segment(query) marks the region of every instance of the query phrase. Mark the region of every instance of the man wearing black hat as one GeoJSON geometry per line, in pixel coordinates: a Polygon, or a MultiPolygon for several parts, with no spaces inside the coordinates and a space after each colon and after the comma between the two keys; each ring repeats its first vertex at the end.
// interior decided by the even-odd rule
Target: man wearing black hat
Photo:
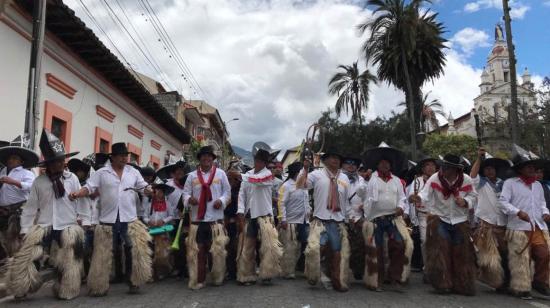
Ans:
{"type": "Polygon", "coordinates": [[[189,281],[188,285],[190,289],[196,290],[206,287],[206,275],[209,274],[214,285],[222,285],[226,271],[226,260],[227,252],[225,247],[229,241],[224,225],[224,210],[231,197],[231,189],[225,172],[214,165],[214,161],[217,157],[210,145],[201,148],[197,154],[199,165],[196,170],[189,174],[184,186],[183,197],[185,207],[190,209],[191,224],[186,242],[187,261],[189,274],[189,281]],[[209,272],[208,264],[213,264],[209,272]]]}
{"type": "Polygon", "coordinates": [[[91,176],[83,188],[70,194],[73,199],[86,197],[92,192],[99,191],[100,201],[99,225],[95,227],[94,242],[94,248],[90,270],[87,282],[90,294],[94,296],[105,296],[109,289],[109,278],[111,270],[114,250],[123,244],[125,252],[125,271],[127,282],[130,288],[130,293],[137,293],[140,287],[152,278],[151,259],[151,238],[145,225],[137,219],[135,191],[150,194],[149,184],[145,182],[139,171],[128,164],[128,157],[129,153],[125,143],[114,143],[111,148],[110,159],[111,163],[100,169],[91,176]]]}
{"type": "Polygon", "coordinates": [[[399,150],[383,145],[367,152],[366,161],[371,165],[376,166],[376,170],[367,185],[365,212],[365,219],[370,222],[365,228],[365,237],[368,249],[364,281],[368,289],[379,290],[384,282],[399,286],[407,281],[410,274],[410,262],[414,245],[402,216],[406,208],[404,201],[405,194],[403,181],[391,172],[395,169],[399,170],[403,160],[403,155],[399,150]],[[376,254],[376,261],[372,252],[375,248],[376,254]],[[374,270],[370,265],[377,264],[374,270]]]}
{"type": "Polygon", "coordinates": [[[468,221],[469,212],[473,207],[477,194],[469,176],[463,173],[463,166],[460,161],[460,157],[450,154],[444,156],[440,170],[429,179],[419,194],[409,196],[409,201],[418,204],[429,204],[429,214],[427,224],[425,272],[429,281],[438,292],[445,294],[452,292],[465,295],[475,295],[476,266],[475,259],[475,253],[471,239],[471,232],[468,221]]]}
{"type": "MultiPolygon", "coordinates": [[[[438,167],[436,158],[427,157],[419,161],[414,169],[420,174],[415,176],[412,182],[406,189],[406,194],[407,196],[419,193],[424,187],[429,178],[436,172],[438,167]]],[[[426,253],[425,248],[426,238],[427,220],[430,204],[422,203],[410,203],[409,215],[413,225],[418,227],[420,239],[420,247],[423,263],[426,264],[426,253]]]]}
{"type": "Polygon", "coordinates": [[[38,164],[46,167],[45,174],[38,176],[32,185],[30,195],[21,215],[21,233],[25,237],[21,248],[8,263],[8,288],[16,298],[22,298],[40,288],[42,280],[35,264],[50,248],[55,241],[59,250],[52,256],[57,276],[53,289],[55,296],[60,299],[71,299],[79,295],[81,282],[82,255],[84,238],[84,231],[81,226],[90,226],[90,209],[84,203],[75,201],[69,198],[69,192],[80,189],[79,179],[72,173],[64,169],[65,159],[78,153],[66,153],[62,141],[44,129],[41,136],[39,144],[44,160],[38,164]]]}
{"type": "Polygon", "coordinates": [[[507,217],[507,228],[506,237],[508,241],[508,252],[510,275],[510,291],[514,294],[521,297],[530,297],[531,287],[544,295],[550,295],[549,282],[549,266],[550,262],[548,229],[546,222],[550,222],[550,213],[546,205],[542,186],[536,179],[536,169],[542,162],[537,156],[514,145],[514,169],[519,176],[507,179],[504,183],[499,199],[500,208],[507,217]],[[531,269],[531,258],[534,262],[534,273],[531,269]]]}
{"type": "Polygon", "coordinates": [[[20,243],[19,237],[20,225],[19,221],[20,217],[21,208],[29,197],[30,189],[35,178],[34,173],[27,169],[33,167],[37,164],[39,157],[34,151],[26,148],[26,144],[24,136],[20,136],[5,146],[0,148],[0,164],[6,167],[0,167],[0,261],[7,257],[11,257],[19,249],[20,243]]]}
{"type": "Polygon", "coordinates": [[[309,195],[307,190],[296,188],[296,180],[303,166],[299,161],[288,165],[288,176],[279,189],[279,195],[277,205],[279,216],[279,234],[280,240],[283,245],[282,270],[282,274],[284,278],[291,279],[295,279],[295,271],[298,260],[306,244],[309,233],[309,218],[311,210],[309,203],[309,195]]]}
{"type": "Polygon", "coordinates": [[[313,189],[314,208],[313,213],[313,219],[310,225],[310,233],[308,239],[308,244],[305,251],[305,274],[310,284],[315,286],[321,277],[321,255],[325,255],[329,261],[330,273],[330,278],[334,289],[341,292],[348,292],[350,246],[345,222],[347,219],[346,215],[349,210],[350,185],[348,177],[340,171],[342,156],[334,149],[329,149],[320,157],[325,167],[309,173],[310,161],[304,159],[304,169],[298,178],[296,186],[302,188],[313,189]]]}
{"type": "Polygon", "coordinates": [[[342,165],[342,172],[348,177],[350,184],[349,192],[351,195],[348,199],[350,203],[347,214],[349,231],[349,239],[351,248],[350,257],[350,267],[355,279],[359,280],[363,277],[365,265],[365,242],[362,231],[364,220],[364,206],[366,199],[366,182],[358,173],[358,169],[361,164],[361,159],[349,155],[344,157],[342,165]]]}
{"type": "Polygon", "coordinates": [[[496,158],[486,158],[486,151],[481,147],[478,151],[478,156],[472,167],[470,174],[474,185],[478,193],[477,205],[475,207],[475,215],[479,222],[479,226],[475,233],[475,242],[477,249],[477,260],[480,271],[480,280],[486,283],[499,291],[505,292],[508,286],[510,274],[509,274],[507,253],[506,232],[507,216],[500,210],[498,201],[503,185],[503,180],[498,177],[498,173],[503,174],[506,169],[511,169],[508,161],[496,158]]]}
{"type": "Polygon", "coordinates": [[[237,258],[237,281],[245,285],[250,285],[256,281],[256,244],[259,237],[261,239],[260,250],[260,259],[259,278],[265,283],[270,282],[272,278],[279,276],[281,271],[280,259],[283,253],[277,230],[274,224],[272,201],[273,175],[266,167],[271,158],[270,152],[259,148],[254,155],[254,168],[243,175],[239,194],[238,213],[240,235],[239,252],[237,258]]]}

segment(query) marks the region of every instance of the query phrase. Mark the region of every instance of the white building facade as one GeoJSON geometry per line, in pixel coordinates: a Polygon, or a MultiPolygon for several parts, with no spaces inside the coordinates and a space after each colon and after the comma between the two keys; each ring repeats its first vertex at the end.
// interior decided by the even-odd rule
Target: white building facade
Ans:
{"type": "MultiPolygon", "coordinates": [[[[133,161],[143,164],[150,163],[157,167],[164,165],[166,154],[181,155],[184,144],[189,142],[189,136],[181,125],[156,103],[153,97],[75,15],[73,11],[60,2],[48,3],[46,31],[42,63],[40,95],[37,124],[37,141],[43,126],[63,140],[68,151],[80,151],[79,158],[95,152],[109,152],[112,143],[121,142],[127,143],[133,161]]],[[[23,132],[24,128],[32,29],[30,1],[20,1],[0,0],[0,32],[2,68],[0,72],[0,103],[3,115],[0,124],[0,140],[10,140],[23,132]]]]}

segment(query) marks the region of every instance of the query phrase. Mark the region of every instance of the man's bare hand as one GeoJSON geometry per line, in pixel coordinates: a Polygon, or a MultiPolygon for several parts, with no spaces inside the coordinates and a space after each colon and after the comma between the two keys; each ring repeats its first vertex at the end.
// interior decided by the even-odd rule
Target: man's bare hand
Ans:
{"type": "Polygon", "coordinates": [[[544,221],[546,222],[550,222],[550,214],[544,214],[543,217],[544,221]]]}
{"type": "Polygon", "coordinates": [[[404,210],[400,207],[397,207],[395,210],[395,215],[398,216],[402,216],[404,214],[404,210]]]}
{"type": "Polygon", "coordinates": [[[408,199],[410,203],[418,204],[421,203],[421,199],[420,196],[413,194],[414,195],[410,195],[408,199]]]}
{"type": "Polygon", "coordinates": [[[220,209],[221,208],[223,204],[221,200],[217,199],[219,200],[217,200],[213,203],[213,207],[216,209],[220,209]]]}
{"type": "Polygon", "coordinates": [[[459,196],[455,198],[455,201],[457,205],[458,206],[462,208],[468,208],[468,204],[465,199],[459,196]]]}
{"type": "Polygon", "coordinates": [[[311,165],[311,161],[308,159],[304,159],[303,164],[303,169],[307,171],[306,172],[308,171],[311,165]]]}
{"type": "Polygon", "coordinates": [[[528,214],[526,212],[520,211],[517,214],[518,218],[526,222],[530,222],[530,218],[528,214]]]}
{"type": "Polygon", "coordinates": [[[288,223],[285,221],[284,221],[280,223],[280,228],[284,230],[287,230],[288,226],[288,223]]]}
{"type": "Polygon", "coordinates": [[[188,204],[194,205],[198,205],[198,200],[194,197],[190,197],[188,201],[190,203],[188,204]]]}
{"type": "Polygon", "coordinates": [[[486,151],[483,147],[481,147],[479,148],[477,153],[479,158],[481,158],[485,157],[486,151]]]}

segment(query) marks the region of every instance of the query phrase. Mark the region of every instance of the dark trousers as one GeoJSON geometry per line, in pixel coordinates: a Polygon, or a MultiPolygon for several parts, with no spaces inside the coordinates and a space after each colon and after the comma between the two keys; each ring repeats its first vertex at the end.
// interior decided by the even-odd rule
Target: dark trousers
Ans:
{"type": "Polygon", "coordinates": [[[128,235],[128,223],[120,221],[118,216],[116,222],[112,224],[113,242],[113,250],[115,261],[115,270],[116,280],[120,282],[124,280],[128,283],[130,283],[131,272],[132,266],[132,242],[128,235]],[[122,259],[124,253],[124,266],[123,268],[122,259]]]}
{"type": "Polygon", "coordinates": [[[383,282],[387,280],[391,282],[400,282],[405,262],[405,252],[404,241],[395,224],[394,220],[395,216],[393,215],[379,217],[374,219],[375,228],[374,233],[375,242],[377,247],[378,259],[378,272],[379,282],[383,282]],[[385,259],[385,255],[384,250],[385,246],[384,235],[387,235],[387,254],[389,259],[388,274],[388,279],[385,278],[386,274],[385,259]]]}

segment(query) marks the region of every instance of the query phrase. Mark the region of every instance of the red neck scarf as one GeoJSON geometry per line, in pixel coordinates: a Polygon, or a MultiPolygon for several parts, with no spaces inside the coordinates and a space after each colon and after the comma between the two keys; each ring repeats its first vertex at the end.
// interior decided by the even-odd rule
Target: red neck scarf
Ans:
{"type": "Polygon", "coordinates": [[[216,167],[213,165],[210,171],[210,175],[206,184],[202,175],[202,171],[199,166],[197,170],[197,176],[201,185],[201,193],[199,199],[199,206],[197,216],[197,220],[203,220],[206,212],[206,206],[207,202],[212,201],[212,193],[210,187],[214,179],[216,172],[216,167]]]}
{"type": "Polygon", "coordinates": [[[520,178],[527,186],[531,186],[531,184],[532,184],[536,181],[536,177],[532,177],[520,176],[520,178]]]}
{"type": "Polygon", "coordinates": [[[152,201],[152,205],[151,206],[154,212],[165,212],[167,209],[167,205],[165,200],[164,198],[159,200],[155,199],[152,201]]]}
{"type": "Polygon", "coordinates": [[[391,180],[392,178],[392,173],[390,172],[384,173],[380,173],[382,172],[377,171],[379,179],[380,178],[381,179],[385,182],[387,182],[391,180]]]}
{"type": "Polygon", "coordinates": [[[439,182],[441,183],[442,187],[437,183],[432,182],[432,188],[440,191],[443,195],[445,200],[449,198],[452,194],[455,198],[458,196],[460,191],[470,192],[472,189],[471,185],[469,185],[462,187],[464,181],[464,177],[462,172],[458,172],[457,178],[454,184],[450,185],[448,181],[443,177],[443,173],[440,171],[438,174],[439,182]]]}

